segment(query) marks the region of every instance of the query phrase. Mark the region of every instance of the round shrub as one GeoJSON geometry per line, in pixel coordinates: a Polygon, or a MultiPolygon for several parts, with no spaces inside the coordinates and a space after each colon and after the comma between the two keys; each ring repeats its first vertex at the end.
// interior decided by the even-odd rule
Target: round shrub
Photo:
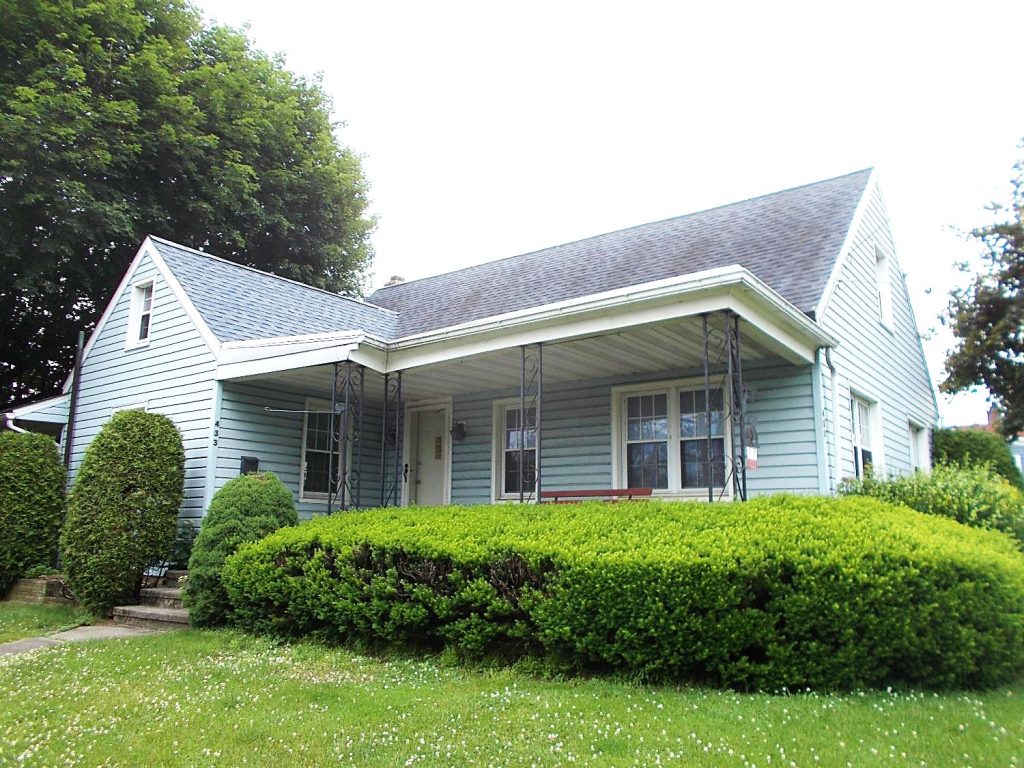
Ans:
{"type": "Polygon", "coordinates": [[[938,429],[933,432],[933,459],[936,464],[951,464],[961,466],[987,466],[1000,475],[1017,488],[1024,490],[1024,480],[1015,463],[1007,442],[998,434],[981,430],[967,429],[960,430],[946,429],[938,429]]]}
{"type": "Polygon", "coordinates": [[[879,686],[899,682],[930,686],[986,686],[1013,679],[1024,670],[1024,557],[1006,537],[862,497],[832,499],[782,496],[732,504],[664,503],[549,505],[370,511],[321,519],[244,546],[225,564],[224,579],[236,624],[259,631],[315,636],[330,641],[353,640],[449,647],[463,653],[542,653],[567,668],[620,670],[658,680],[693,680],[742,688],[879,686]]]}
{"type": "Polygon", "coordinates": [[[182,499],[184,475],[184,454],[181,436],[171,420],[159,414],[130,410],[117,412],[101,430],[87,448],[69,498],[68,515],[61,542],[62,555],[69,584],[84,605],[98,615],[106,615],[114,605],[132,601],[137,597],[143,571],[149,564],[168,559],[174,544],[177,514],[182,499]]]}
{"type": "Polygon", "coordinates": [[[6,593],[15,579],[26,574],[29,570],[52,565],[56,552],[64,510],[65,471],[53,439],[43,434],[0,431],[0,598],[6,593]]]}
{"type": "Polygon", "coordinates": [[[212,626],[226,622],[230,606],[222,581],[222,570],[227,557],[235,552],[242,543],[255,541],[284,526],[297,525],[298,518],[294,500],[291,493],[273,473],[255,473],[234,478],[215,494],[193,545],[189,565],[189,583],[185,595],[192,624],[196,626],[212,626]]]}
{"type": "Polygon", "coordinates": [[[1016,537],[1019,546],[1024,547],[1024,494],[1001,476],[994,473],[985,466],[936,465],[930,473],[916,472],[912,474],[881,479],[873,477],[845,481],[840,487],[840,494],[869,496],[895,504],[903,505],[924,513],[948,517],[968,526],[1001,531],[1016,537]]]}

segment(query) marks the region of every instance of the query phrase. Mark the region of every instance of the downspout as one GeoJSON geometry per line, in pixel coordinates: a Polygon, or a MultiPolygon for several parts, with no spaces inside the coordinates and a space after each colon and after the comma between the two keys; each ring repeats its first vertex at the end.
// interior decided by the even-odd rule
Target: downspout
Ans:
{"type": "Polygon", "coordinates": [[[70,484],[71,462],[75,425],[80,388],[81,371],[83,363],[84,331],[79,331],[77,351],[75,359],[70,397],[67,426],[65,438],[64,458],[68,484],[70,484]]]}
{"type": "Polygon", "coordinates": [[[823,367],[822,360],[824,347],[818,347],[815,352],[814,364],[812,370],[812,399],[815,416],[814,421],[814,431],[815,449],[817,457],[817,493],[825,495],[830,494],[831,476],[831,469],[829,461],[829,445],[826,437],[828,417],[825,408],[823,390],[823,367]]]}
{"type": "Polygon", "coordinates": [[[831,347],[825,347],[825,360],[830,372],[830,381],[833,429],[834,470],[832,486],[833,493],[837,490],[840,481],[841,469],[841,449],[839,414],[837,369],[832,360],[831,353],[831,347]]]}
{"type": "Polygon", "coordinates": [[[17,433],[26,433],[26,430],[15,425],[15,416],[13,412],[7,412],[5,415],[6,428],[17,433]]]}

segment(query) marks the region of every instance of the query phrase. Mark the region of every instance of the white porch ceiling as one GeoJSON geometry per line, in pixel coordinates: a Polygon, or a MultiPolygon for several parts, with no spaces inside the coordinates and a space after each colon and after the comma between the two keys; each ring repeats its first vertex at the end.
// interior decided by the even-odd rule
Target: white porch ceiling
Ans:
{"type": "MultiPolygon", "coordinates": [[[[579,380],[627,375],[701,369],[703,365],[701,317],[687,317],[657,324],[626,329],[613,333],[544,345],[544,386],[579,380]]],[[[520,380],[520,349],[516,347],[403,371],[403,400],[408,401],[462,395],[476,392],[518,389],[520,380]]],[[[307,394],[320,394],[331,391],[331,365],[320,365],[242,379],[307,394]]],[[[779,345],[741,319],[740,329],[742,361],[753,363],[781,357],[779,345]]],[[[723,316],[716,314],[709,317],[711,363],[718,370],[724,369],[723,316]]],[[[367,395],[377,400],[383,376],[367,369],[366,381],[367,395]]]]}

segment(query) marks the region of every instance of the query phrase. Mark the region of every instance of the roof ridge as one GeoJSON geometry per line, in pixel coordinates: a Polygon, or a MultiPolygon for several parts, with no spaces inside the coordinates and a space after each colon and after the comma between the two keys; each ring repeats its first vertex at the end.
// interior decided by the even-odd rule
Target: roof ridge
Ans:
{"type": "Polygon", "coordinates": [[[302,288],[319,292],[335,298],[356,303],[373,309],[383,311],[398,317],[398,312],[382,306],[367,301],[363,298],[356,298],[337,293],[290,278],[279,275],[225,259],[216,255],[187,246],[153,234],[147,234],[148,238],[224,264],[228,266],[244,270],[285,282],[293,284],[302,288]]]}
{"type": "Polygon", "coordinates": [[[522,253],[502,257],[435,274],[409,280],[393,285],[387,285],[377,289],[371,295],[384,291],[393,291],[402,287],[428,280],[443,278],[450,275],[496,264],[502,262],[542,253],[557,248],[561,248],[641,228],[684,219],[718,210],[777,196],[863,174],[870,174],[874,169],[870,166],[852,172],[742,199],[705,208],[679,215],[624,227],[522,253]]]}

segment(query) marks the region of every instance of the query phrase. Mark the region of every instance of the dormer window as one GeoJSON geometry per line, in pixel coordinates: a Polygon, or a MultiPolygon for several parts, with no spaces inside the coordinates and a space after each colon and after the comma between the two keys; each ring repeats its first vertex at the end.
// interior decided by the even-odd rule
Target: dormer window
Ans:
{"type": "Polygon", "coordinates": [[[148,343],[151,331],[154,287],[152,280],[133,286],[131,305],[129,313],[127,343],[129,347],[148,343]]]}

